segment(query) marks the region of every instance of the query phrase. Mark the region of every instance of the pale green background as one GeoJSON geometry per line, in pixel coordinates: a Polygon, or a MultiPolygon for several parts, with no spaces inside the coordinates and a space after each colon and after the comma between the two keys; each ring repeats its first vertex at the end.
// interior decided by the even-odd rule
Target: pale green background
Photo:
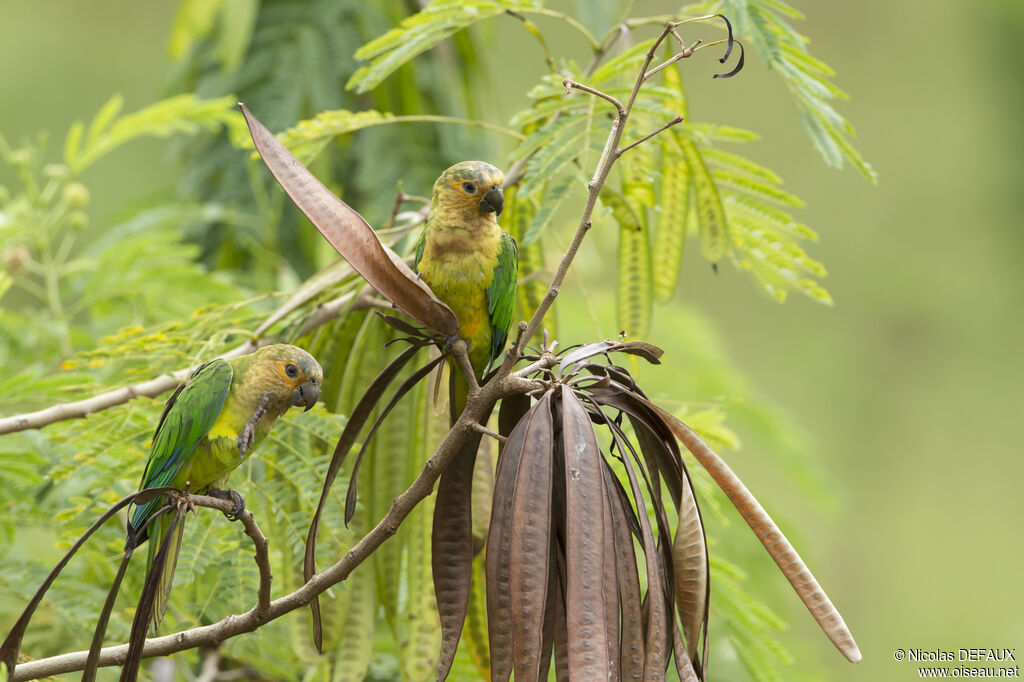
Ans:
{"type": "MultiPolygon", "coordinates": [[[[774,470],[772,457],[748,447],[729,460],[796,541],[858,638],[865,660],[853,667],[836,654],[777,575],[765,599],[794,626],[781,637],[807,666],[834,680],[917,680],[914,664],[893,662],[895,648],[1017,647],[1024,659],[1024,574],[1021,423],[1024,419],[1024,342],[1021,210],[1024,206],[1024,3],[1011,1],[900,3],[793,0],[809,17],[799,27],[813,38],[812,53],[836,67],[838,84],[853,96],[841,109],[858,128],[858,147],[881,174],[877,189],[850,170],[826,170],[804,133],[783,85],[755,57],[739,79],[724,83],[691,79],[692,115],[758,130],[764,140],[743,150],[783,175],[787,188],[809,202],[798,215],[823,237],[810,251],[831,270],[825,283],[837,303],[830,309],[795,296],[783,307],[770,302],[729,266],[716,277],[691,257],[678,296],[707,312],[760,397],[776,402],[805,429],[838,502],[829,509],[793,501],[806,497],[774,470]]],[[[129,112],[159,98],[166,74],[166,37],[175,2],[1,0],[0,13],[0,128],[9,139],[40,129],[52,130],[58,149],[70,120],[90,117],[113,92],[123,92],[129,112]]],[[[88,170],[95,224],[110,224],[110,210],[165,186],[161,143],[137,142],[88,170]]],[[[671,316],[661,309],[651,340],[672,349],[671,316]]],[[[525,85],[512,74],[497,96],[516,107],[525,85]]],[[[520,31],[513,39],[499,35],[499,52],[520,48],[520,31]]],[[[667,11],[653,3],[638,3],[637,12],[667,11]]],[[[525,60],[523,68],[535,75],[541,66],[525,60]]]]}

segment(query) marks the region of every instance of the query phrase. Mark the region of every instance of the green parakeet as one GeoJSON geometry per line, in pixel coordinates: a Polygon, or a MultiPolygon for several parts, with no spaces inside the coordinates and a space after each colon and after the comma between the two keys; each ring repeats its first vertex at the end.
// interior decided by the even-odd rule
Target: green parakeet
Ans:
{"type": "MultiPolygon", "coordinates": [[[[154,435],[148,460],[139,490],[169,486],[196,493],[226,494],[219,490],[231,472],[249,456],[270,430],[275,420],[292,406],[312,407],[318,398],[322,375],[321,367],[311,355],[295,346],[276,344],[261,348],[250,354],[228,360],[218,359],[201,366],[175,392],[167,402],[154,435]]],[[[144,525],[163,503],[161,497],[134,507],[130,514],[126,549],[130,550],[150,538],[147,571],[152,564],[173,516],[167,513],[143,530],[144,525]]],[[[165,612],[184,524],[179,522],[172,537],[153,611],[152,626],[155,631],[165,612]]],[[[244,507],[240,496],[233,491],[227,491],[236,506],[236,517],[244,507]]]]}
{"type": "MultiPolygon", "coordinates": [[[[503,173],[492,165],[478,161],[465,161],[450,167],[434,183],[430,214],[416,252],[415,269],[437,296],[453,310],[459,322],[459,336],[469,343],[469,357],[475,373],[482,378],[504,349],[514,312],[518,261],[518,250],[515,240],[501,229],[496,219],[504,207],[503,173]]],[[[465,403],[466,382],[453,380],[453,415],[459,414],[465,403]]]]}

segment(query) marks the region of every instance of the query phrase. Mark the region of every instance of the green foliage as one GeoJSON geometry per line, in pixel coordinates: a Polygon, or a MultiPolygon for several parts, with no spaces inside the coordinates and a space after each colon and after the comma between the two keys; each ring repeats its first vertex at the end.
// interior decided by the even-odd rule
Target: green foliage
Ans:
{"type": "MultiPolygon", "coordinates": [[[[337,320],[298,339],[298,330],[327,302],[358,291],[361,282],[350,273],[315,287],[269,329],[260,328],[281,296],[335,257],[244,152],[238,96],[337,192],[379,226],[391,212],[396,180],[422,194],[450,161],[485,155],[520,163],[523,173],[501,222],[521,241],[518,316],[529,319],[546,291],[549,268],[575,223],[559,209],[576,199],[608,135],[608,103],[583,92],[564,93],[563,73],[540,76],[526,108],[510,117],[486,110],[478,23],[504,14],[567,21],[601,57],[584,68],[567,57],[556,68],[623,101],[651,42],[618,43],[615,1],[582,25],[534,0],[439,1],[408,17],[412,3],[379,5],[331,0],[183,0],[170,37],[177,95],[126,115],[114,96],[88,124],[75,123],[67,135],[62,163],[47,163],[44,137],[14,146],[0,136],[0,154],[20,185],[0,192],[0,361],[11,370],[0,382],[0,414],[14,414],[84,397],[194,365],[260,335],[301,343],[324,365],[323,408],[282,418],[259,453],[231,476],[270,541],[275,598],[299,586],[304,539],[333,443],[361,388],[396,350],[382,345],[390,333],[365,309],[345,308],[337,320]],[[90,191],[78,175],[105,155],[141,137],[171,138],[183,167],[175,176],[182,199],[123,208],[114,227],[90,228],[90,191]],[[590,32],[596,22],[610,33],[599,41],[590,32]]],[[[817,235],[791,215],[802,206],[774,172],[728,147],[758,138],[751,130],[688,121],[625,154],[603,194],[595,225],[618,233],[618,327],[643,338],[655,317],[653,306],[673,299],[689,238],[698,240],[704,260],[737,264],[777,301],[794,290],[827,304],[831,299],[817,281],[826,271],[799,244],[817,235]]],[[[163,400],[142,398],[87,417],[0,438],[0,538],[25,552],[0,552],[0,621],[9,622],[62,550],[110,503],[135,489],[163,400]]],[[[323,595],[326,654],[312,651],[303,613],[223,643],[226,665],[273,679],[426,679],[432,675],[440,634],[430,574],[430,503],[425,503],[352,579],[323,595]]],[[[405,399],[379,433],[358,476],[359,501],[353,527],[345,529],[341,499],[352,469],[344,469],[320,531],[318,566],[330,565],[383,515],[445,433],[446,410],[425,387],[405,399]]],[[[874,174],[848,143],[853,129],[828,103],[837,96],[828,67],[811,57],[787,20],[800,17],[777,0],[722,0],[739,33],[782,75],[829,164],[850,160],[869,178],[874,174]]],[[[165,633],[246,611],[255,601],[256,572],[247,538],[217,514],[190,515],[165,633]]],[[[735,545],[751,541],[742,529],[712,547],[713,641],[728,639],[753,680],[784,679],[790,657],[778,642],[779,622],[737,566],[735,545]]],[[[123,542],[123,530],[112,522],[74,560],[38,613],[23,647],[35,657],[84,647],[123,542]]],[[[789,451],[794,427],[760,402],[716,401],[684,406],[688,421],[715,447],[737,448],[739,439],[770,442],[769,451],[789,451]]],[[[674,312],[687,392],[698,397],[750,395],[701,316],[674,312]]],[[[692,108],[674,65],[644,87],[635,105],[624,145],[692,108]]],[[[485,612],[477,589],[453,674],[462,680],[487,675],[485,612]]],[[[687,461],[704,509],[725,527],[727,503],[699,467],[687,461]]],[[[108,633],[108,642],[126,638],[135,599],[121,596],[108,633]]],[[[580,325],[560,311],[564,344],[580,341],[580,325]]],[[[141,568],[132,567],[121,594],[136,595],[142,583],[141,568]]],[[[544,26],[520,21],[548,53],[544,26]]],[[[702,38],[718,28],[690,24],[679,30],[702,38]]],[[[679,65],[703,74],[705,52],[679,65]]],[[[804,462],[790,459],[782,467],[798,478],[804,462]]],[[[406,245],[408,228],[400,221],[392,235],[406,245]]],[[[183,654],[183,666],[199,669],[195,654],[183,654]]],[[[637,31],[664,18],[630,23],[637,31]]],[[[598,228],[590,239],[613,241],[598,228]]],[[[672,396],[687,398],[668,378],[672,396]]],[[[544,324],[554,332],[554,309],[544,324]]]]}
{"type": "MultiPolygon", "coordinates": [[[[786,209],[802,207],[802,201],[778,187],[782,180],[773,172],[740,155],[717,148],[718,143],[757,140],[755,133],[728,127],[685,122],[662,135],[657,157],[661,170],[661,182],[630,180],[631,188],[642,191],[636,202],[633,239],[622,241],[622,214],[615,216],[620,226],[620,243],[630,247],[619,251],[620,327],[636,329],[641,337],[647,330],[641,319],[628,320],[625,314],[640,315],[653,297],[663,304],[671,298],[682,262],[686,231],[696,231],[704,259],[715,264],[727,257],[752,275],[767,294],[781,302],[792,289],[828,304],[832,299],[814,278],[826,275],[824,267],[805,253],[795,239],[817,237],[810,229],[796,222],[786,209]],[[646,261],[636,259],[639,247],[654,254],[653,274],[648,273],[646,261]],[[651,233],[647,226],[647,207],[657,207],[657,229],[651,233]],[[640,230],[645,232],[646,246],[638,242],[640,230]]],[[[522,192],[536,191],[539,187],[581,180],[582,150],[603,145],[604,118],[594,116],[594,107],[605,105],[597,98],[578,92],[565,96],[560,76],[546,75],[530,93],[535,105],[513,116],[512,125],[542,125],[522,142],[512,156],[516,159],[529,157],[522,192]]],[[[631,118],[630,130],[652,129],[686,110],[685,91],[675,66],[662,70],[663,84],[642,88],[631,118]]],[[[651,43],[642,42],[597,67],[589,78],[573,72],[572,77],[620,99],[625,97],[651,43]]],[[[651,161],[636,157],[645,153],[638,148],[625,153],[622,192],[630,175],[650,178],[651,161]]],[[[527,235],[540,236],[539,228],[527,235]]]]}
{"type": "MultiPolygon", "coordinates": [[[[371,109],[359,112],[352,112],[345,110],[335,110],[319,112],[314,118],[303,121],[277,135],[281,142],[303,163],[308,163],[318,156],[334,138],[371,127],[389,124],[404,123],[449,123],[474,127],[497,132],[516,138],[523,137],[514,131],[480,121],[441,116],[423,115],[400,116],[371,109]]],[[[250,140],[246,146],[253,146],[250,140]]]]}
{"type": "Polygon", "coordinates": [[[64,149],[64,161],[74,174],[80,173],[99,158],[126,142],[145,136],[166,137],[179,134],[193,134],[203,129],[216,131],[225,126],[236,145],[246,136],[245,124],[235,108],[236,98],[229,96],[204,101],[192,93],[169,98],[129,115],[119,116],[123,105],[123,98],[116,94],[97,113],[87,130],[82,122],[75,122],[68,132],[64,149]]]}
{"type": "Polygon", "coordinates": [[[232,113],[227,99],[205,100],[188,94],[161,101],[132,114],[120,115],[122,99],[116,95],[103,106],[88,128],[76,122],[67,135],[63,163],[46,163],[45,135],[14,148],[0,135],[0,158],[18,178],[21,188],[0,198],[0,240],[4,245],[4,274],[0,282],[0,337],[7,342],[1,347],[13,356],[52,368],[54,359],[66,358],[106,330],[183,316],[203,304],[237,299],[241,290],[221,276],[211,274],[195,263],[197,248],[181,242],[178,228],[183,208],[174,204],[150,209],[92,239],[88,238],[90,191],[78,177],[87,166],[131,140],[152,136],[192,135],[199,130],[226,127],[237,128],[240,119],[232,113]],[[167,290],[176,290],[176,296],[167,297],[167,290]]]}
{"type": "Polygon", "coordinates": [[[436,0],[427,5],[422,11],[403,20],[399,26],[363,45],[355,54],[355,59],[372,60],[370,64],[357,69],[348,82],[346,87],[362,93],[373,89],[398,68],[445,39],[477,22],[512,11],[521,11],[539,7],[541,3],[536,0],[436,0]]]}
{"type": "Polygon", "coordinates": [[[830,81],[836,73],[825,63],[809,54],[806,46],[809,40],[794,29],[789,20],[803,20],[803,14],[782,0],[722,0],[713,4],[713,11],[721,11],[731,18],[738,33],[751,38],[753,45],[771,68],[777,72],[790,91],[800,111],[802,121],[816,147],[830,166],[841,167],[844,159],[850,161],[862,175],[873,183],[877,181],[877,174],[850,142],[855,133],[851,123],[835,109],[830,100],[847,99],[848,95],[830,81]]]}
{"type": "Polygon", "coordinates": [[[732,563],[712,553],[710,561],[712,581],[716,599],[712,601],[713,609],[722,615],[721,619],[736,653],[753,679],[759,682],[778,682],[789,678],[780,672],[795,661],[779,640],[777,633],[786,627],[783,621],[760,600],[744,587],[745,573],[732,563]]]}
{"type": "MultiPolygon", "coordinates": [[[[409,13],[408,3],[367,3],[356,0],[262,0],[257,3],[221,0],[211,3],[183,2],[172,37],[174,64],[173,90],[219,96],[233,93],[272,131],[280,131],[321,114],[320,121],[297,127],[291,134],[301,136],[322,125],[335,126],[334,132],[320,136],[300,155],[309,160],[346,127],[338,125],[346,118],[361,125],[374,115],[361,113],[362,108],[405,115],[441,113],[454,118],[476,112],[483,100],[476,43],[464,33],[434,52],[404,66],[379,87],[361,97],[346,92],[345,84],[357,66],[353,55],[359,45],[387,31],[409,13]],[[254,18],[249,15],[249,4],[258,5],[254,18]],[[232,14],[242,13],[241,24],[232,14]]],[[[185,223],[188,237],[201,246],[204,264],[234,271],[250,285],[289,288],[335,258],[333,253],[290,202],[286,201],[258,161],[240,163],[237,149],[226,135],[211,135],[176,142],[175,150],[185,165],[177,189],[190,203],[224,205],[243,220],[227,220],[215,214],[200,215],[185,223]],[[272,226],[254,239],[249,225],[272,226]]],[[[411,136],[396,126],[376,126],[353,139],[342,139],[315,166],[317,176],[375,225],[383,225],[390,212],[397,180],[426,192],[439,171],[459,159],[484,156],[485,146],[460,126],[424,124],[411,136]]]]}

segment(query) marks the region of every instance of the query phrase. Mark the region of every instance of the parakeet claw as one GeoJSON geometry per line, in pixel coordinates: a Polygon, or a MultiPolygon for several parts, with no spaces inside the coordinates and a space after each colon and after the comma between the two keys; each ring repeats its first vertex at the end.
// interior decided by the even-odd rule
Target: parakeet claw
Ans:
{"type": "Polygon", "coordinates": [[[244,458],[246,453],[254,444],[256,426],[266,413],[266,406],[269,401],[270,395],[268,392],[262,399],[252,416],[246,424],[238,438],[238,443],[239,457],[244,458]]]}
{"type": "MultiPolygon", "coordinates": [[[[456,341],[461,340],[461,338],[458,334],[447,337],[445,341],[443,350],[445,354],[450,354],[454,345],[456,341]]],[[[465,341],[468,350],[470,345],[469,341],[465,341]]]]}
{"type": "Polygon", "coordinates": [[[184,490],[178,492],[176,496],[176,503],[180,511],[183,507],[185,513],[190,511],[195,515],[197,515],[197,511],[192,499],[190,491],[190,484],[187,480],[186,482],[184,490]]]}
{"type": "Polygon", "coordinates": [[[241,515],[245,510],[245,505],[244,498],[236,490],[232,489],[225,490],[216,488],[211,488],[207,491],[209,495],[218,499],[230,499],[234,505],[230,512],[224,512],[227,519],[233,522],[238,521],[241,515]]]}

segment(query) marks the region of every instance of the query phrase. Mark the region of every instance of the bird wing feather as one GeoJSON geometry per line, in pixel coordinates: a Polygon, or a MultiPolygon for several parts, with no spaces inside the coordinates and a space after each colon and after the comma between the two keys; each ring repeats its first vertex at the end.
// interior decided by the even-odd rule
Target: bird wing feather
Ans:
{"type": "Polygon", "coordinates": [[[507,233],[502,233],[495,270],[492,281],[487,290],[487,299],[489,320],[492,332],[490,354],[487,372],[503,350],[507,340],[515,307],[515,292],[518,273],[518,248],[515,239],[507,233]]]}
{"type": "MultiPolygon", "coordinates": [[[[224,407],[233,377],[233,367],[224,359],[217,359],[201,366],[190,377],[172,396],[166,405],[154,436],[150,454],[139,490],[168,485],[211,428],[224,407]]],[[[138,530],[152,512],[162,501],[158,498],[137,506],[131,516],[130,529],[138,530]]],[[[137,543],[145,539],[137,537],[137,543]]]]}

